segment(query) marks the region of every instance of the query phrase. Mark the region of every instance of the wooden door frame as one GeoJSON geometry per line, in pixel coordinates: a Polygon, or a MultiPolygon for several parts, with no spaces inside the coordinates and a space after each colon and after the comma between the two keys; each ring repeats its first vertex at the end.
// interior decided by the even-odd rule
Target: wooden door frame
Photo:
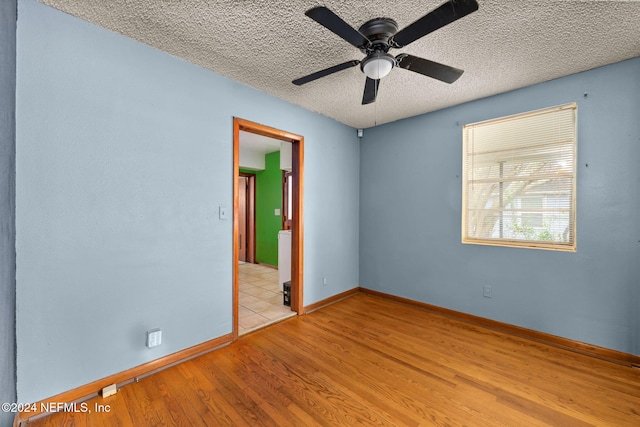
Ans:
{"type": "Polygon", "coordinates": [[[233,122],[233,186],[234,204],[233,227],[233,336],[235,340],[238,336],[238,281],[239,265],[238,212],[239,204],[238,189],[240,130],[292,143],[293,201],[293,215],[291,261],[291,309],[299,315],[303,313],[303,215],[304,137],[240,118],[234,117],[233,122]]]}
{"type": "Polygon", "coordinates": [[[256,251],[256,221],[255,217],[256,199],[255,185],[256,175],[255,173],[251,173],[239,172],[239,177],[246,177],[248,181],[249,190],[247,194],[247,239],[245,243],[247,250],[246,258],[248,263],[255,263],[256,259],[255,255],[256,251]]]}

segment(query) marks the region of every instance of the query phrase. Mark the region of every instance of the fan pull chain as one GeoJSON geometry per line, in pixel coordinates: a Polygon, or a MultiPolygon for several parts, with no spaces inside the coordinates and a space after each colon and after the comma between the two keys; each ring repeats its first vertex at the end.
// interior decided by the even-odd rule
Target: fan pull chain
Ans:
{"type": "MultiPolygon", "coordinates": [[[[377,126],[377,108],[378,102],[374,103],[374,126],[377,126]]],[[[376,80],[375,83],[375,99],[377,99],[379,84],[380,80],[376,80]]]]}

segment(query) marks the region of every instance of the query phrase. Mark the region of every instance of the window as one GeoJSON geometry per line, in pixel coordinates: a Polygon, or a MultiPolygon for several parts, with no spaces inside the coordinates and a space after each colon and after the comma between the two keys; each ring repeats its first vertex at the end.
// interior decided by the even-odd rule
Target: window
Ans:
{"type": "Polygon", "coordinates": [[[287,230],[291,229],[292,225],[293,213],[293,175],[291,171],[283,171],[283,214],[282,218],[283,222],[283,229],[287,230]]]}
{"type": "Polygon", "coordinates": [[[575,198],[576,176],[576,122],[577,104],[572,104],[466,125],[463,129],[463,195],[462,242],[469,243],[575,251],[575,198]]]}

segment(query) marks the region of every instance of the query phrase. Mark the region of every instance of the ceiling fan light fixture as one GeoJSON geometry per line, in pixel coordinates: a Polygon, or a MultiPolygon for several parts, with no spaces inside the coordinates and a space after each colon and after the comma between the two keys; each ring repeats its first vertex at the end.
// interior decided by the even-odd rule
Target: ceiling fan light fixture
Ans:
{"type": "Polygon", "coordinates": [[[361,63],[361,69],[366,76],[372,79],[377,80],[387,76],[396,64],[393,56],[383,52],[379,52],[365,58],[361,63]]]}
{"type": "Polygon", "coordinates": [[[362,71],[366,76],[362,105],[375,103],[380,80],[389,74],[394,67],[403,69],[447,83],[453,83],[462,75],[463,70],[404,53],[394,57],[387,52],[391,49],[403,48],[411,43],[478,10],[477,0],[446,0],[443,4],[399,31],[397,22],[391,18],[379,17],[366,22],[357,30],[325,6],[316,6],[306,11],[305,15],[312,19],[359,50],[367,56],[361,61],[353,60],[315,72],[292,81],[292,83],[299,86],[352,67],[359,64],[362,71]]]}

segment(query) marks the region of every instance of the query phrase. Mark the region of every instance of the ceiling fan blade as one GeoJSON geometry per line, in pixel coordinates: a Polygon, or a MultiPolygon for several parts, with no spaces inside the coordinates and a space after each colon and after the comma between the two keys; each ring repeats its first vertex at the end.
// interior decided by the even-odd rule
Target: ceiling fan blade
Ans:
{"type": "Polygon", "coordinates": [[[378,90],[380,80],[375,80],[368,77],[366,79],[364,91],[363,95],[362,104],[363,105],[369,104],[375,102],[378,90]]]}
{"type": "Polygon", "coordinates": [[[306,15],[345,40],[357,48],[364,48],[370,45],[370,41],[363,35],[343,20],[337,15],[329,9],[323,6],[319,6],[308,10],[305,13],[306,15]]]}
{"type": "Polygon", "coordinates": [[[398,67],[406,69],[435,79],[448,83],[453,83],[463,74],[463,70],[449,66],[425,59],[406,54],[401,54],[396,57],[398,67]]]}
{"type": "Polygon", "coordinates": [[[361,62],[357,60],[354,60],[339,64],[332,67],[322,70],[316,72],[292,81],[293,84],[298,85],[302,85],[318,79],[354,66],[359,64],[361,62]]]}
{"type": "Polygon", "coordinates": [[[450,0],[440,6],[436,9],[399,31],[392,37],[395,47],[403,47],[430,33],[451,23],[479,9],[478,4],[476,0],[450,0]]]}

